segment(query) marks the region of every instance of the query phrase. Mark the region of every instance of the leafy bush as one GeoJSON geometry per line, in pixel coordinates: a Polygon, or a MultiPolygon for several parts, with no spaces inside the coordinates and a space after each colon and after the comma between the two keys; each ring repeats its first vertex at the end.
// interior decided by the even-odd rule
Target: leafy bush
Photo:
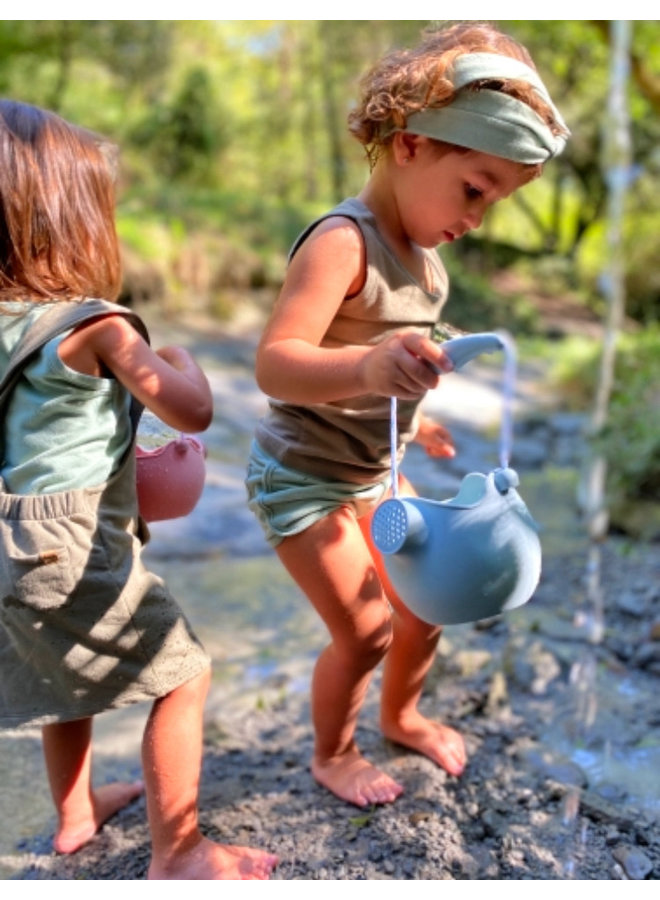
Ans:
{"type": "Polygon", "coordinates": [[[634,336],[628,335],[622,338],[616,367],[615,382],[608,422],[596,441],[608,462],[609,470],[608,489],[614,497],[636,498],[660,501],[660,327],[656,325],[634,336]]]}
{"type": "Polygon", "coordinates": [[[458,259],[446,252],[441,252],[442,257],[449,276],[449,298],[443,314],[446,321],[456,328],[463,331],[488,331],[500,328],[506,329],[517,335],[534,332],[537,316],[534,308],[523,296],[503,296],[493,288],[487,278],[472,272],[458,259]]]}
{"type": "MultiPolygon", "coordinates": [[[[635,333],[622,335],[618,340],[614,382],[607,422],[601,432],[593,438],[595,449],[603,454],[608,466],[608,495],[611,503],[639,500],[660,502],[660,327],[657,323],[635,333]]],[[[585,409],[592,405],[599,371],[600,347],[598,343],[575,339],[564,342],[554,372],[554,378],[572,407],[585,409]]]]}

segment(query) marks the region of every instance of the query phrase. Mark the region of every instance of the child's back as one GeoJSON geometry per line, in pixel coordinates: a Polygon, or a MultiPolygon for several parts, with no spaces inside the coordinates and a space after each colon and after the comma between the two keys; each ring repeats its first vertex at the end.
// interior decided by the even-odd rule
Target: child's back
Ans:
{"type": "Polygon", "coordinates": [[[108,817],[145,790],[152,840],[151,878],[266,879],[277,859],[258,850],[213,844],[198,829],[197,797],[200,776],[203,708],[210,678],[209,659],[162,580],[142,566],[141,548],[148,535],[137,509],[134,447],[138,413],[143,405],[176,430],[202,431],[210,424],[213,400],[206,376],[183,347],[150,348],[141,320],[110,302],[119,292],[120,276],[112,174],[95,138],[53,115],[17,102],[0,101],[0,376],[3,381],[0,486],[0,725],[41,724],[46,765],[59,821],[53,845],[58,852],[71,853],[88,841],[108,817]],[[145,784],[117,783],[94,789],[91,783],[91,720],[96,713],[144,700],[154,701],[142,744],[145,784]]]}

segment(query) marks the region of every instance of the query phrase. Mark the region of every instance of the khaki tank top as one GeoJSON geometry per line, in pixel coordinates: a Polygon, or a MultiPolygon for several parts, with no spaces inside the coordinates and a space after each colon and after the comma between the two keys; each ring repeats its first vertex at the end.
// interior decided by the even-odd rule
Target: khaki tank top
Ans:
{"type": "MultiPolygon", "coordinates": [[[[353,398],[327,403],[301,406],[270,399],[268,412],[257,426],[256,437],[261,446],[285,466],[328,479],[364,484],[380,480],[390,472],[390,398],[369,394],[353,398]]],[[[349,198],[311,224],[297,239],[290,254],[291,258],[316,226],[327,217],[342,216],[350,219],[360,228],[366,251],[366,278],[362,290],[356,295],[345,299],[323,338],[322,347],[362,346],[376,344],[391,334],[404,329],[412,329],[431,337],[448,293],[447,275],[436,251],[425,250],[433,280],[433,291],[428,291],[418,283],[389,248],[379,233],[374,216],[358,198],[349,198]]],[[[419,401],[398,401],[399,460],[416,431],[419,401]]]]}

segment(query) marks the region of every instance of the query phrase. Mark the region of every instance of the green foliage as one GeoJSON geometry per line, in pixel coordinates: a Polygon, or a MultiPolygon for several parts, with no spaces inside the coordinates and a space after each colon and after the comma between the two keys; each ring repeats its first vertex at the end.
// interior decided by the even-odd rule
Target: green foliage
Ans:
{"type": "MultiPolygon", "coordinates": [[[[660,501],[660,327],[656,324],[638,332],[622,335],[617,346],[615,380],[606,426],[593,438],[594,448],[606,458],[608,469],[608,495],[613,503],[636,499],[660,501]]],[[[558,356],[554,372],[554,380],[574,408],[589,409],[594,396],[599,372],[600,345],[593,341],[569,339],[560,346],[553,345],[558,356]]]]}
{"type": "MultiPolygon", "coordinates": [[[[308,221],[346,195],[359,193],[368,174],[362,149],[348,133],[345,118],[355,100],[359,79],[376,58],[395,46],[411,46],[430,21],[255,20],[60,20],[0,21],[0,94],[49,108],[116,141],[121,148],[118,223],[130,274],[145,292],[163,289],[179,304],[204,297],[210,309],[227,310],[232,287],[243,291],[280,282],[291,242],[308,221]]],[[[445,319],[465,331],[507,327],[519,338],[534,333],[537,318],[526,296],[501,296],[495,275],[513,271],[529,296],[569,293],[594,307],[609,256],[604,146],[610,77],[609,21],[603,20],[512,20],[498,24],[526,45],[573,132],[564,155],[548,165],[543,176],[495,207],[477,234],[441,251],[450,275],[451,291],[445,319]]],[[[599,439],[609,460],[611,490],[631,495],[658,490],[658,325],[660,298],[657,240],[659,227],[660,46],[656,20],[633,21],[629,97],[634,175],[629,187],[623,233],[628,312],[645,330],[621,339],[610,422],[599,439]]],[[[561,358],[557,375],[571,404],[589,409],[599,374],[597,345],[568,340],[550,345],[561,358]]]]}
{"type": "Polygon", "coordinates": [[[208,72],[202,66],[194,66],[185,73],[180,88],[169,103],[155,104],[145,117],[134,129],[131,136],[136,146],[148,150],[160,176],[177,181],[212,185],[215,180],[214,174],[222,152],[228,144],[228,128],[225,117],[216,100],[208,72]]]}
{"type": "Polygon", "coordinates": [[[617,362],[615,387],[607,423],[597,441],[608,462],[610,473],[607,487],[613,496],[660,500],[660,328],[656,326],[635,335],[627,335],[622,338],[617,362]]]}
{"type": "MultiPolygon", "coordinates": [[[[254,193],[221,186],[211,189],[174,181],[166,187],[160,184],[136,183],[121,196],[118,208],[118,223],[120,232],[137,250],[142,239],[139,234],[141,223],[145,223],[147,230],[157,221],[168,231],[176,221],[183,240],[202,232],[212,235],[221,234],[238,246],[242,245],[262,259],[270,269],[272,260],[279,260],[285,257],[294,239],[314,216],[322,212],[322,208],[309,204],[296,205],[284,203],[276,196],[254,193]]],[[[279,280],[283,275],[283,267],[276,273],[279,280]]]]}
{"type": "Polygon", "coordinates": [[[537,318],[534,308],[521,296],[510,296],[505,298],[491,286],[488,278],[474,272],[454,255],[444,250],[441,254],[449,275],[449,298],[443,313],[443,319],[452,326],[462,331],[484,331],[504,328],[518,335],[533,332],[537,318]]]}
{"type": "Polygon", "coordinates": [[[81,124],[104,133],[124,144],[125,130],[135,105],[149,104],[157,85],[161,82],[170,65],[176,23],[149,21],[0,21],[0,89],[3,95],[49,108],[81,124]]]}
{"type": "Polygon", "coordinates": [[[590,409],[594,399],[598,377],[598,370],[600,354],[600,346],[595,340],[579,336],[566,337],[562,342],[546,346],[552,354],[551,380],[558,388],[568,409],[578,411],[586,411],[590,409]]]}
{"type": "MultiPolygon", "coordinates": [[[[16,21],[0,21],[0,92],[51,108],[115,140],[121,146],[123,179],[128,187],[148,184],[157,194],[187,186],[243,197],[242,207],[260,215],[265,204],[266,224],[257,239],[278,251],[289,242],[300,213],[328,208],[345,195],[359,192],[368,173],[361,146],[348,134],[345,117],[355,100],[359,79],[373,61],[392,47],[410,46],[432,22],[399,20],[355,21],[330,20],[16,21]]],[[[608,21],[515,20],[498,23],[528,47],[573,132],[565,153],[548,166],[545,175],[494,209],[475,239],[521,255],[553,254],[567,260],[585,293],[594,293],[608,257],[604,224],[607,191],[603,173],[603,140],[610,76],[608,21]]],[[[655,21],[633,21],[630,102],[636,177],[629,190],[626,238],[630,314],[642,321],[657,320],[660,289],[654,257],[660,207],[656,188],[658,167],[660,52],[655,21]]],[[[195,228],[214,227],[215,215],[209,204],[197,203],[195,228]]],[[[239,213],[237,239],[245,228],[239,213]]]]}

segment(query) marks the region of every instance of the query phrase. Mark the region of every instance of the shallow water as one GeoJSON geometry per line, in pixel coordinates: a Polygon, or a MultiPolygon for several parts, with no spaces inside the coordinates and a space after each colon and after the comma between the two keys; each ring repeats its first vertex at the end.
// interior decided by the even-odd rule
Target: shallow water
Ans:
{"type": "MultiPolygon", "coordinates": [[[[204,439],[208,449],[207,482],[198,508],[186,519],[154,524],[144,559],[167,580],[214,660],[213,686],[208,705],[209,716],[218,721],[227,709],[252,709],[277,697],[280,692],[307,691],[313,663],[325,640],[324,629],[303,596],[286,575],[244,502],[244,462],[255,421],[266,406],[243,359],[227,359],[221,370],[208,347],[201,354],[213,386],[217,414],[204,439]]],[[[583,694],[596,710],[597,722],[589,722],[583,708],[554,721],[545,736],[549,744],[573,759],[596,783],[617,784],[643,807],[660,810],[660,747],[650,744],[620,749],[615,741],[619,703],[648,703],[650,698],[639,696],[639,686],[597,667],[589,673],[588,665],[582,677],[583,694]],[[599,739],[588,740],[596,723],[599,739]]],[[[453,494],[465,469],[487,471],[497,465],[496,428],[499,412],[499,384],[492,371],[475,369],[475,375],[457,376],[443,396],[443,415],[460,447],[455,466],[428,459],[418,447],[410,448],[405,468],[422,494],[444,498],[453,494]]],[[[12,867],[6,858],[26,838],[51,832],[54,823],[37,730],[24,733],[0,732],[0,861],[0,877],[12,877],[12,867]]],[[[586,567],[588,544],[572,512],[576,477],[572,471],[548,468],[522,478],[521,493],[540,526],[545,559],[584,547],[586,567]]],[[[139,777],[140,736],[149,707],[143,706],[99,716],[95,726],[96,744],[95,770],[99,779],[139,777]]],[[[521,391],[517,410],[534,407],[535,396],[521,391]]],[[[446,631],[454,647],[461,648],[461,626],[446,631]]],[[[144,439],[154,445],[152,422],[144,439]]]]}

